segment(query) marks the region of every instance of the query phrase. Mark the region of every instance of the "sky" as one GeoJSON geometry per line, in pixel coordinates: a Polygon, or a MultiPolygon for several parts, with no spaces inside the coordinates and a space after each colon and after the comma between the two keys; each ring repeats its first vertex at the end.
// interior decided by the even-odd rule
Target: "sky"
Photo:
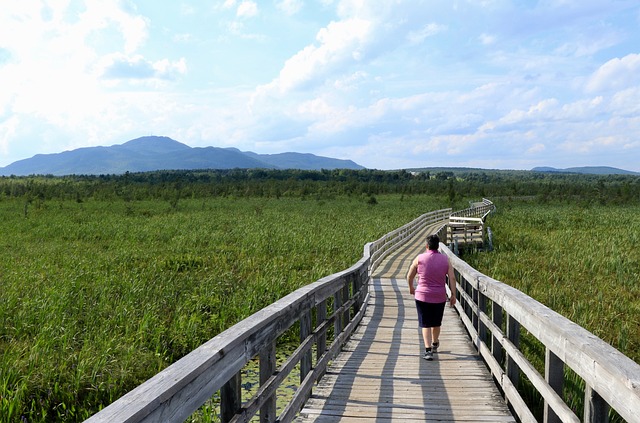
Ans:
{"type": "Polygon", "coordinates": [[[640,172],[640,3],[636,0],[217,0],[4,0],[0,21],[0,167],[25,158],[84,147],[115,145],[146,135],[167,136],[192,147],[233,147],[266,155],[291,151],[350,160],[368,168],[467,167],[494,169],[530,169],[534,167],[610,166],[640,172]]]}

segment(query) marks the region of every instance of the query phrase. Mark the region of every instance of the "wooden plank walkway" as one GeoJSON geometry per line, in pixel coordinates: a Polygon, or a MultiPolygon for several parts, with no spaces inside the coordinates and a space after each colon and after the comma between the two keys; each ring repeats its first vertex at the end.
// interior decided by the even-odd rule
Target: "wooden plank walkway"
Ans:
{"type": "Polygon", "coordinates": [[[412,259],[425,248],[426,233],[433,233],[434,227],[427,228],[380,266],[372,279],[370,303],[363,321],[343,350],[333,362],[299,415],[296,422],[390,422],[394,421],[459,422],[515,422],[488,371],[473,347],[455,310],[447,306],[440,340],[442,346],[432,362],[421,359],[423,348],[413,299],[406,286],[405,274],[412,259]]]}

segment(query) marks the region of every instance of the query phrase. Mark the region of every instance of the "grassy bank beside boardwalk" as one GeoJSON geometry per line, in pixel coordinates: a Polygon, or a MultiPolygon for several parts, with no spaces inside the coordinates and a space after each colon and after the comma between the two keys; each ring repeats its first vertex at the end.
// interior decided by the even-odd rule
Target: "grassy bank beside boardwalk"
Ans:
{"type": "Polygon", "coordinates": [[[567,203],[545,204],[512,201],[497,203],[497,211],[487,223],[493,230],[495,251],[491,253],[481,253],[464,257],[469,264],[487,275],[513,286],[595,334],[636,361],[640,362],[640,206],[590,205],[567,203]]]}
{"type": "MultiPolygon", "coordinates": [[[[635,361],[640,364],[640,207],[636,205],[604,205],[587,201],[573,202],[540,203],[536,201],[497,201],[497,211],[487,222],[493,232],[494,252],[465,255],[463,259],[479,271],[518,289],[593,333],[635,361]]],[[[584,383],[569,370],[565,370],[566,383],[563,396],[578,415],[582,415],[584,396],[584,383]]],[[[525,333],[521,341],[523,352],[543,375],[545,347],[525,333]]],[[[529,393],[528,403],[542,415],[542,401],[527,381],[522,380],[520,390],[529,393]]],[[[612,413],[612,421],[623,421],[612,413]]]]}
{"type": "Polygon", "coordinates": [[[135,201],[93,200],[41,200],[26,202],[21,198],[6,198],[0,201],[0,282],[0,422],[81,421],[220,332],[299,287],[346,268],[361,258],[364,245],[426,212],[450,206],[443,199],[429,196],[342,196],[330,199],[292,198],[211,198],[135,201]]]}

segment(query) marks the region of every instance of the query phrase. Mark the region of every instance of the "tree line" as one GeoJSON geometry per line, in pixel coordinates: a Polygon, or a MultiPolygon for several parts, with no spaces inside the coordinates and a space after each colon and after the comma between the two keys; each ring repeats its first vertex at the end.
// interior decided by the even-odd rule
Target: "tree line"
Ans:
{"type": "Polygon", "coordinates": [[[308,197],[329,198],[340,195],[373,196],[387,194],[444,196],[452,202],[461,198],[476,197],[534,197],[537,201],[570,200],[621,204],[640,202],[640,175],[598,175],[521,171],[481,170],[397,171],[340,169],[332,170],[290,170],[234,169],[230,170],[202,170],[158,171],[112,175],[95,175],[0,177],[0,198],[24,198],[27,202],[54,200],[121,200],[128,201],[162,199],[173,202],[183,198],[201,198],[213,196],[256,197],[308,197]]]}

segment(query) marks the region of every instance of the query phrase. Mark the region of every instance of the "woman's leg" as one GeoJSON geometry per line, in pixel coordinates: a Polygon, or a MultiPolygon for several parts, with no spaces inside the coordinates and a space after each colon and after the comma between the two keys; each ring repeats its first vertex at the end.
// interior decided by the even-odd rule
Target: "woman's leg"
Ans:
{"type": "MultiPolygon", "coordinates": [[[[434,342],[438,342],[439,340],[440,333],[441,329],[441,327],[434,327],[432,330],[432,341],[434,342]]],[[[431,344],[428,345],[431,346],[431,344]]]]}
{"type": "Polygon", "coordinates": [[[425,348],[431,348],[432,341],[433,339],[432,328],[427,328],[423,327],[422,330],[422,335],[425,348]]]}

